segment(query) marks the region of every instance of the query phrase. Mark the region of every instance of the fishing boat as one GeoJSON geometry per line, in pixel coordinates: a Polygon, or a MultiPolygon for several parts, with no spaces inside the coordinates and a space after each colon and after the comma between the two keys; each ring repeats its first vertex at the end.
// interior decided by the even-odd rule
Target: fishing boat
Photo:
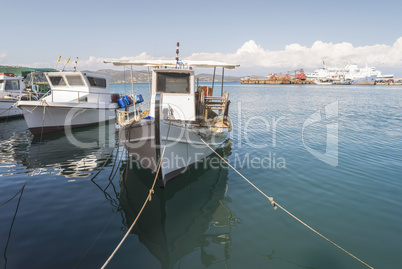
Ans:
{"type": "Polygon", "coordinates": [[[27,90],[26,86],[23,81],[23,76],[15,76],[14,73],[0,73],[0,119],[11,117],[17,117],[23,115],[23,111],[15,106],[16,102],[21,99],[25,99],[29,100],[33,98],[36,99],[36,93],[32,91],[27,90]]]}
{"type": "Polygon", "coordinates": [[[51,72],[45,73],[46,78],[50,86],[50,90],[37,101],[18,101],[17,106],[23,110],[24,116],[29,129],[35,135],[39,134],[65,130],[67,128],[74,128],[96,124],[115,119],[115,111],[121,107],[118,102],[122,100],[118,94],[111,95],[109,85],[109,78],[104,76],[85,72],[73,71],[64,71],[60,72],[51,72]]]}
{"type": "Polygon", "coordinates": [[[228,115],[229,105],[229,94],[223,90],[223,81],[224,69],[233,69],[240,65],[217,62],[205,62],[181,61],[177,54],[176,61],[159,61],[155,60],[143,61],[112,61],[104,63],[111,63],[117,66],[127,65],[136,66],[152,66],[152,77],[151,100],[139,107],[135,107],[133,111],[127,112],[119,111],[117,119],[120,140],[125,146],[130,154],[153,173],[157,173],[159,182],[160,187],[165,187],[168,181],[182,173],[189,167],[209,156],[213,152],[209,147],[216,149],[223,143],[231,129],[231,122],[228,115]],[[217,67],[222,67],[222,87],[219,95],[214,95],[213,87],[195,87],[195,81],[193,68],[212,67],[215,73],[217,67]],[[161,162],[160,169],[158,173],[159,162],[161,162]]]}

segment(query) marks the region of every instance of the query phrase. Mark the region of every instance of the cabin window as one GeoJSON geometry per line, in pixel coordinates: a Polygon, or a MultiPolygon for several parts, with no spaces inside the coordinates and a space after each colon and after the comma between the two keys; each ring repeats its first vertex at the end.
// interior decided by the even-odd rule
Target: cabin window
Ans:
{"type": "Polygon", "coordinates": [[[189,93],[190,89],[189,84],[190,86],[190,74],[188,73],[177,73],[159,72],[161,73],[157,73],[157,92],[176,93],[189,93]]]}
{"type": "Polygon", "coordinates": [[[20,86],[19,88],[19,81],[17,80],[6,80],[6,85],[5,89],[6,91],[9,90],[19,90],[20,86]]]}
{"type": "Polygon", "coordinates": [[[52,77],[49,77],[49,79],[52,85],[55,86],[61,86],[66,85],[66,83],[63,77],[61,76],[56,76],[52,77]]]}
{"type": "Polygon", "coordinates": [[[89,82],[89,84],[93,87],[107,88],[106,87],[106,79],[102,78],[91,77],[87,76],[87,78],[89,82]]]}
{"type": "Polygon", "coordinates": [[[66,78],[68,82],[69,85],[72,86],[85,86],[84,82],[83,81],[81,76],[79,75],[67,75],[66,78]]]}
{"type": "Polygon", "coordinates": [[[4,82],[4,80],[0,80],[0,90],[4,89],[3,88],[4,82]]]}

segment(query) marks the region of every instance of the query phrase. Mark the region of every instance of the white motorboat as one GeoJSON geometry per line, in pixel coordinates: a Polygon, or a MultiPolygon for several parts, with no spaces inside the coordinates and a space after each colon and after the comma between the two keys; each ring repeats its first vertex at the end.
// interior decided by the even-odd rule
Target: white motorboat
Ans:
{"type": "Polygon", "coordinates": [[[64,72],[50,72],[45,74],[51,88],[47,94],[46,94],[37,101],[18,101],[17,106],[23,110],[24,116],[29,129],[34,134],[38,134],[64,130],[67,128],[73,128],[91,125],[115,119],[115,110],[120,108],[117,102],[118,97],[110,95],[109,78],[99,75],[84,72],[72,71],[64,72]]]}
{"type": "Polygon", "coordinates": [[[30,95],[34,92],[28,92],[21,76],[16,76],[12,73],[0,73],[0,120],[9,117],[13,117],[22,116],[23,114],[22,110],[16,107],[16,102],[21,99],[28,99],[28,101],[32,97],[36,98],[36,94],[30,95]]]}
{"type": "Polygon", "coordinates": [[[148,168],[151,172],[156,173],[161,156],[164,152],[158,176],[160,186],[164,188],[169,180],[183,172],[188,168],[212,154],[212,150],[207,145],[214,149],[218,148],[225,140],[231,128],[231,123],[228,114],[229,104],[228,93],[223,91],[223,83],[219,96],[213,96],[213,88],[207,87],[195,87],[194,74],[193,68],[202,67],[214,68],[218,67],[233,69],[239,65],[216,62],[183,62],[176,57],[176,61],[110,61],[115,65],[122,65],[153,66],[152,78],[151,101],[129,112],[119,112],[118,119],[120,141],[124,144],[128,151],[143,167],[148,168]],[[146,111],[145,106],[150,106],[146,111]]]}

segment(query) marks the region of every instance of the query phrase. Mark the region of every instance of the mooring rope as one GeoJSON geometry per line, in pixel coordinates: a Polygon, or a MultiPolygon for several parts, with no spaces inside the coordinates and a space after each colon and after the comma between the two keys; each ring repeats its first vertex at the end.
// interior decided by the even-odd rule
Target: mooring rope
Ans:
{"type": "Polygon", "coordinates": [[[156,173],[151,189],[150,189],[147,197],[140,211],[132,224],[118,245],[110,256],[101,268],[102,269],[106,268],[106,267],[123,243],[130,233],[133,228],[137,222],[144,209],[148,202],[152,200],[152,194],[154,193],[154,189],[156,182],[157,181],[161,166],[165,152],[169,135],[171,123],[171,121],[170,120],[168,131],[166,136],[165,143],[162,154],[161,155],[156,173]]]}
{"type": "Polygon", "coordinates": [[[20,195],[15,212],[13,218],[9,231],[5,249],[4,248],[4,253],[3,253],[5,261],[4,266],[4,268],[7,268],[7,255],[6,255],[8,247],[10,240],[13,227],[18,211],[20,204],[21,199],[23,194],[26,183],[26,181],[24,185],[21,189],[20,194],[20,195]]]}
{"type": "Polygon", "coordinates": [[[116,141],[113,148],[111,152],[104,163],[100,169],[90,180],[93,181],[99,174],[104,168],[108,161],[112,155],[116,146],[119,142],[119,140],[116,140],[116,141]]]}
{"type": "Polygon", "coordinates": [[[44,104],[43,109],[43,113],[42,124],[40,136],[40,138],[37,154],[36,153],[37,157],[39,154],[42,142],[43,132],[44,125],[45,111],[46,107],[44,104]]]}
{"type": "Polygon", "coordinates": [[[0,130],[0,131],[4,131],[3,130],[6,125],[10,115],[10,110],[17,105],[16,104],[16,103],[9,108],[1,113],[0,116],[6,112],[8,112],[2,127],[0,130]]]}
{"type": "Polygon", "coordinates": [[[354,255],[326,237],[305,223],[276,202],[274,201],[273,197],[270,197],[267,195],[252,183],[227,161],[221,156],[212,148],[200,137],[199,137],[202,142],[230,167],[246,181],[259,192],[269,200],[274,207],[275,210],[278,207],[284,211],[286,213],[302,224],[310,230],[318,235],[322,238],[329,242],[358,261],[365,265],[369,268],[374,268],[354,255]]]}
{"type": "MultiPolygon", "coordinates": [[[[13,108],[16,106],[17,102],[15,103],[7,109],[5,110],[1,113],[0,112],[0,116],[6,112],[8,112],[13,108]]],[[[8,115],[7,116],[8,118],[8,115]]]]}
{"type": "MultiPolygon", "coordinates": [[[[100,238],[106,230],[110,224],[112,220],[118,211],[121,203],[121,199],[122,195],[120,195],[119,204],[118,204],[116,209],[113,213],[109,220],[95,239],[90,246],[77,262],[74,266],[73,268],[77,268],[82,261],[100,238]]],[[[104,192],[106,198],[107,200],[106,194],[106,190],[111,183],[115,176],[118,171],[118,169],[116,169],[112,177],[109,176],[109,182],[106,188],[104,189],[103,189],[93,180],[96,176],[91,179],[92,182],[100,189],[104,192]]],[[[122,158],[125,152],[125,148],[123,148],[120,159],[118,165],[119,168],[122,158]]],[[[118,140],[117,140],[115,145],[120,141],[118,140]]],[[[117,152],[116,157],[117,158],[119,158],[117,152]]],[[[128,165],[127,164],[126,171],[126,175],[127,173],[127,169],[128,165]]],[[[110,195],[108,193],[108,196],[112,199],[110,195]]],[[[110,175],[114,172],[113,171],[112,171],[110,175]]],[[[120,146],[120,143],[117,145],[120,146]]],[[[111,156],[110,154],[108,158],[111,156]]]]}
{"type": "Polygon", "coordinates": [[[23,186],[21,188],[15,195],[5,202],[1,203],[0,206],[2,206],[6,204],[15,198],[19,193],[23,191],[27,183],[26,181],[23,186]]]}
{"type": "MultiPolygon", "coordinates": [[[[121,158],[119,158],[120,145],[120,143],[118,147],[117,145],[116,155],[112,169],[108,178],[109,182],[107,186],[106,186],[104,190],[106,191],[108,187],[109,187],[113,180],[116,173],[114,173],[116,168],[116,172],[118,171],[118,167],[120,167],[120,160],[118,163],[117,169],[116,167],[116,163],[117,159],[120,159],[121,161],[121,158]],[[113,174],[113,178],[112,176],[113,174]]],[[[123,149],[122,153],[124,153],[124,146],[123,149]]]]}

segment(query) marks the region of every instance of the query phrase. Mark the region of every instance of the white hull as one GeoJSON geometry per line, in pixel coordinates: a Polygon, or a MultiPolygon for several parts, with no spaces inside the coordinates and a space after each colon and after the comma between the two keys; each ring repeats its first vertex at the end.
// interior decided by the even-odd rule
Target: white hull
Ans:
{"type": "Polygon", "coordinates": [[[2,99],[1,101],[0,99],[0,119],[4,119],[10,117],[16,117],[21,116],[23,115],[23,111],[15,106],[14,107],[12,106],[16,104],[16,100],[6,100],[2,99]]]}
{"type": "Polygon", "coordinates": [[[66,128],[73,128],[91,125],[115,119],[115,109],[117,109],[117,104],[101,104],[79,103],[71,104],[73,103],[63,103],[59,102],[55,103],[45,103],[38,101],[21,101],[17,104],[23,111],[24,117],[28,126],[28,127],[33,134],[45,133],[64,130],[66,128]]]}
{"type": "Polygon", "coordinates": [[[201,140],[200,137],[214,150],[221,146],[225,139],[228,133],[228,128],[219,128],[215,131],[211,131],[208,127],[191,124],[185,124],[177,122],[171,122],[169,131],[169,121],[165,120],[160,122],[160,144],[155,138],[155,120],[143,120],[135,124],[124,126],[120,133],[120,138],[124,143],[129,152],[143,167],[148,169],[155,173],[157,169],[159,158],[162,154],[166,144],[166,147],[161,166],[160,175],[160,185],[165,186],[168,181],[174,177],[186,171],[187,168],[206,158],[213,153],[201,140]]]}
{"type": "Polygon", "coordinates": [[[333,85],[333,82],[324,82],[314,81],[314,84],[317,85],[333,85]]]}

